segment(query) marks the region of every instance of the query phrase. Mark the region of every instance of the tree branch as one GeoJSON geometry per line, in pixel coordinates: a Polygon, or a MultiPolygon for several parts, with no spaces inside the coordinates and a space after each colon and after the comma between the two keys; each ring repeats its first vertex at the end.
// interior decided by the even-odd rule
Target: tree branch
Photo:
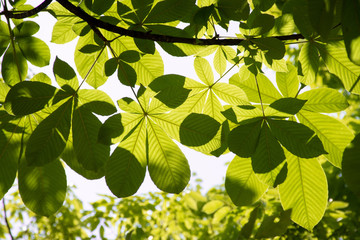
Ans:
{"type": "Polygon", "coordinates": [[[25,11],[21,13],[19,13],[8,11],[6,10],[1,12],[0,15],[6,15],[7,18],[21,19],[29,17],[34,15],[40,12],[40,11],[45,9],[52,1],[53,0],[44,0],[41,4],[34,8],[28,11],[25,11]]]}
{"type": "MultiPolygon", "coordinates": [[[[239,45],[241,42],[247,40],[238,38],[232,39],[201,39],[181,37],[167,36],[169,35],[152,34],[151,32],[143,32],[132,30],[127,29],[104,22],[93,17],[88,14],[83,10],[79,7],[75,6],[67,0],[57,0],[61,5],[69,11],[82,19],[88,23],[92,27],[96,27],[107,30],[111,32],[121,34],[119,35],[127,36],[135,38],[144,39],[160,42],[175,43],[185,43],[195,45],[202,45],[206,46],[209,45],[239,45]]],[[[300,34],[294,34],[292,35],[278,36],[272,37],[283,41],[286,40],[293,40],[302,39],[305,37],[300,34]]]]}
{"type": "Polygon", "coordinates": [[[2,203],[3,201],[4,216],[5,221],[9,234],[11,239],[14,240],[14,238],[12,234],[11,230],[7,217],[5,202],[5,201],[4,197],[3,199],[2,203]]]}

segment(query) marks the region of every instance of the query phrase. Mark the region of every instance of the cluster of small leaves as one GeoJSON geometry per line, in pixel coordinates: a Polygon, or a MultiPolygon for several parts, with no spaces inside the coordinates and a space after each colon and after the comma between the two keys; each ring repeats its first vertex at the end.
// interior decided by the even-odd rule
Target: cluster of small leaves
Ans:
{"type": "MultiPolygon", "coordinates": [[[[278,188],[282,206],[294,222],[310,231],[323,217],[328,200],[328,183],[318,158],[323,157],[336,167],[344,167],[344,177],[358,193],[358,136],[353,142],[352,147],[345,149],[354,137],[352,131],[340,121],[323,113],[333,113],[345,110],[349,105],[346,98],[337,90],[326,88],[303,91],[304,87],[314,82],[318,71],[320,55],[330,73],[340,78],[346,90],[354,94],[360,94],[359,37],[359,17],[360,7],[358,1],[306,0],[275,1],[217,0],[167,0],[163,1],[145,0],[97,0],[73,1],[61,0],[51,4],[47,9],[57,20],[54,26],[51,41],[60,45],[78,39],[74,56],[76,71],[66,62],[56,57],[52,68],[57,85],[44,73],[39,73],[27,80],[27,62],[40,67],[49,64],[50,50],[43,41],[32,36],[40,28],[34,21],[10,19],[4,4],[4,14],[7,22],[0,21],[0,42],[3,56],[1,70],[0,113],[0,197],[12,186],[17,174],[20,194],[26,206],[39,215],[50,216],[62,206],[66,191],[66,176],[62,161],[85,178],[96,179],[104,176],[109,189],[119,198],[134,195],[143,181],[147,170],[158,189],[171,193],[181,193],[190,180],[190,167],[186,158],[174,140],[205,154],[219,156],[230,151],[237,155],[227,169],[225,184],[226,190],[233,202],[238,206],[254,204],[269,188],[278,188]],[[200,81],[173,74],[164,75],[164,63],[154,42],[148,39],[157,35],[160,47],[172,56],[195,56],[194,69],[200,81]],[[117,102],[119,112],[109,96],[97,88],[104,84],[116,71],[119,82],[132,90],[134,96],[123,96],[117,102]],[[217,34],[217,28],[228,29],[231,20],[239,25],[240,33],[233,37],[241,40],[235,48],[222,45],[222,37],[217,34]],[[303,38],[296,66],[285,61],[286,45],[303,38]],[[276,87],[263,73],[264,66],[276,72],[276,87]],[[220,77],[215,81],[211,65],[205,57],[213,55],[213,67],[220,77]],[[211,39],[216,42],[210,46],[198,44],[201,39],[211,39]],[[119,35],[116,29],[125,29],[135,37],[119,35]],[[183,44],[180,40],[195,39],[194,44],[183,44]],[[229,78],[229,71],[238,67],[239,71],[229,78]],[[96,27],[99,20],[106,26],[106,30],[96,27]],[[95,89],[82,89],[84,81],[95,89]],[[109,116],[103,124],[98,115],[109,116]],[[115,151],[110,151],[111,144],[117,144],[115,151]]],[[[26,8],[25,1],[11,2],[14,10],[26,8]]]]}
{"type": "MultiPolygon", "coordinates": [[[[19,195],[16,191],[6,198],[6,207],[7,219],[15,239],[70,239],[78,237],[85,239],[99,238],[104,239],[146,239],[150,238],[159,239],[163,238],[178,239],[258,239],[278,237],[280,239],[294,238],[299,239],[313,238],[326,239],[353,238],[358,235],[359,223],[359,200],[349,191],[340,175],[340,171],[332,167],[325,161],[323,165],[331,186],[328,193],[332,199],[328,204],[323,218],[311,233],[290,221],[291,210],[283,211],[277,191],[273,189],[257,203],[250,206],[235,206],[225,192],[224,187],[216,187],[211,189],[204,194],[198,184],[195,189],[189,188],[189,191],[176,195],[167,194],[163,192],[143,195],[120,199],[105,195],[100,199],[84,207],[74,193],[72,188],[68,188],[68,196],[64,205],[57,213],[48,218],[35,215],[24,206],[19,195]]],[[[7,230],[4,223],[0,229],[0,237],[6,238],[7,230]]],[[[0,212],[0,222],[5,220],[0,212]]]]}

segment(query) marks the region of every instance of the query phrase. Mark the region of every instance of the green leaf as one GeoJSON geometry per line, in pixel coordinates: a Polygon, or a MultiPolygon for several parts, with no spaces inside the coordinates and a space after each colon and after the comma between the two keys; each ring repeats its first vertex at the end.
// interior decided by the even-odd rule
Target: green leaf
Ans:
{"type": "Polygon", "coordinates": [[[59,107],[39,124],[34,131],[30,137],[28,141],[25,153],[26,160],[30,166],[42,166],[48,163],[57,159],[65,148],[67,140],[69,135],[71,123],[72,100],[71,98],[59,107]]]}
{"type": "Polygon", "coordinates": [[[251,160],[253,170],[258,178],[264,183],[270,186],[276,187],[277,185],[281,183],[285,180],[287,171],[285,159],[284,151],[270,130],[267,124],[263,123],[260,134],[259,141],[254,154],[252,155],[251,160]]]}
{"type": "Polygon", "coordinates": [[[65,199],[67,187],[65,171],[61,163],[57,160],[40,167],[34,167],[28,166],[26,162],[22,163],[19,168],[19,174],[18,178],[19,184],[19,191],[24,204],[31,210],[38,215],[43,216],[49,216],[57,212],[62,205],[65,199]]]}
{"type": "Polygon", "coordinates": [[[69,21],[69,18],[61,18],[56,21],[54,26],[53,28],[51,40],[52,43],[61,44],[67,43],[72,41],[73,40],[78,36],[72,29],[73,24],[79,19],[75,18],[71,18],[69,21]]]}
{"type": "Polygon", "coordinates": [[[141,84],[145,86],[148,86],[151,82],[154,79],[160,76],[164,75],[164,64],[162,59],[158,51],[154,51],[156,52],[153,54],[147,54],[143,55],[139,61],[130,64],[133,68],[137,74],[137,84],[141,84]]]}
{"type": "Polygon", "coordinates": [[[200,57],[196,57],[194,61],[194,68],[199,79],[208,86],[212,85],[214,81],[214,77],[213,74],[212,69],[209,63],[206,59],[200,57]]]}
{"type": "Polygon", "coordinates": [[[355,26],[360,26],[360,4],[358,0],[352,0],[348,1],[343,1],[342,10],[342,17],[341,22],[347,54],[350,60],[355,64],[360,65],[360,29],[355,26]]]}
{"type": "Polygon", "coordinates": [[[251,157],[254,153],[258,144],[261,128],[263,122],[260,118],[259,120],[249,123],[244,123],[240,125],[235,128],[229,133],[228,140],[228,146],[230,151],[234,153],[240,157],[245,158],[251,157]]]}
{"type": "Polygon", "coordinates": [[[291,210],[291,219],[295,222],[309,231],[311,231],[316,224],[322,219],[327,205],[328,195],[328,189],[326,176],[320,164],[317,159],[303,159],[287,153],[288,171],[288,175],[284,183],[280,185],[279,190],[281,202],[284,210],[291,210]]]}
{"type": "Polygon", "coordinates": [[[125,85],[128,86],[134,87],[136,83],[137,79],[137,74],[135,70],[128,64],[122,61],[118,61],[118,70],[117,75],[120,82],[125,85]]]}
{"type": "Polygon", "coordinates": [[[104,67],[105,75],[108,77],[112,75],[113,75],[113,74],[116,70],[118,66],[118,60],[115,58],[110,58],[112,59],[108,59],[105,63],[104,67]]]}
{"type": "Polygon", "coordinates": [[[306,111],[302,111],[297,115],[300,122],[312,129],[317,135],[323,144],[325,150],[329,154],[324,155],[331,163],[337,167],[341,168],[341,162],[343,157],[343,153],[347,145],[350,143],[354,136],[350,129],[345,125],[337,119],[329,116],[310,112],[306,111]]]}
{"type": "MultiPolygon", "coordinates": [[[[219,47],[216,52],[214,56],[214,67],[216,71],[219,75],[222,75],[226,70],[227,63],[225,54],[224,53],[221,47],[219,47]]],[[[212,74],[212,70],[210,73],[212,74]]]]}
{"type": "Polygon", "coordinates": [[[52,84],[50,77],[45,74],[46,73],[41,72],[39,73],[38,73],[31,78],[30,81],[36,82],[40,82],[50,85],[52,84]]]}
{"type": "Polygon", "coordinates": [[[120,59],[124,61],[130,63],[134,63],[140,60],[141,58],[141,54],[137,51],[131,50],[130,50],[122,52],[119,56],[119,60],[120,59]]]}
{"type": "Polygon", "coordinates": [[[5,54],[2,60],[1,67],[1,73],[4,80],[9,86],[12,86],[19,82],[24,81],[27,75],[28,69],[27,61],[17,46],[15,48],[16,50],[14,54],[13,48],[14,47],[10,46],[5,53],[5,54]]]}
{"type": "Polygon", "coordinates": [[[85,54],[87,53],[90,54],[98,51],[101,50],[101,46],[93,44],[89,44],[84,46],[80,49],[78,50],[85,54]]]}
{"type": "Polygon", "coordinates": [[[309,12],[309,18],[311,23],[313,27],[317,32],[319,34],[320,34],[323,39],[327,39],[330,32],[333,28],[334,27],[335,9],[336,1],[334,0],[314,0],[316,1],[311,1],[311,5],[310,5],[308,10],[309,12]]]}
{"type": "Polygon", "coordinates": [[[107,185],[114,195],[118,197],[127,197],[132,195],[136,193],[143,181],[145,176],[146,169],[136,158],[131,152],[118,146],[112,154],[109,160],[106,165],[106,173],[105,177],[107,185]]]}
{"type": "Polygon", "coordinates": [[[267,190],[268,186],[260,181],[255,175],[253,171],[250,158],[241,158],[236,155],[228,167],[225,180],[225,185],[226,191],[230,197],[233,203],[238,206],[245,206],[250,205],[258,201],[265,192],[267,190]]]}
{"type": "Polygon", "coordinates": [[[2,129],[0,132],[0,198],[2,199],[3,197],[11,187],[15,180],[17,172],[18,166],[19,155],[21,148],[22,134],[16,133],[18,125],[8,124],[8,126],[4,123],[2,123],[2,129]],[[5,129],[9,127],[12,129],[5,129]]]}
{"type": "Polygon", "coordinates": [[[240,122],[244,120],[260,117],[263,117],[263,115],[262,111],[254,106],[250,105],[239,105],[239,106],[231,108],[234,114],[233,116],[231,112],[226,113],[229,114],[231,114],[230,117],[236,117],[233,119],[228,119],[236,123],[240,122]],[[235,121],[232,120],[237,120],[235,121]]]}
{"type": "Polygon", "coordinates": [[[225,19],[225,22],[228,22],[230,20],[238,21],[242,20],[246,20],[248,18],[250,9],[247,1],[245,0],[218,0],[216,6],[217,10],[218,10],[221,17],[221,18],[225,19]]]}
{"type": "Polygon", "coordinates": [[[249,36],[255,36],[262,35],[270,30],[274,25],[274,16],[267,14],[262,14],[259,10],[255,10],[253,11],[252,11],[248,19],[247,18],[247,23],[240,22],[240,30],[242,34],[249,36]]]}
{"type": "Polygon", "coordinates": [[[281,59],[284,57],[285,51],[285,47],[283,42],[275,38],[259,38],[257,39],[252,39],[251,41],[257,45],[258,47],[264,54],[267,62],[271,65],[273,59],[281,59]]]}
{"type": "Polygon", "coordinates": [[[180,142],[185,145],[190,146],[200,146],[205,144],[209,142],[215,136],[218,131],[220,127],[220,123],[214,119],[204,114],[192,113],[186,117],[180,126],[180,142]]]}
{"type": "Polygon", "coordinates": [[[216,95],[222,100],[230,104],[235,105],[241,105],[248,104],[248,101],[246,93],[240,88],[237,86],[219,82],[214,85],[211,88],[216,95]]]}
{"type": "Polygon", "coordinates": [[[158,99],[167,106],[171,108],[175,108],[179,106],[186,101],[191,90],[184,88],[184,83],[185,85],[186,78],[182,76],[173,74],[164,75],[157,78],[152,81],[149,85],[150,88],[157,93],[154,97],[158,99]]]}
{"type": "Polygon", "coordinates": [[[307,100],[303,108],[305,110],[316,112],[328,113],[339,112],[345,110],[349,105],[345,96],[344,96],[338,91],[334,89],[326,88],[322,88],[318,89],[314,89],[305,92],[299,95],[298,98],[307,100]]]}
{"type": "Polygon", "coordinates": [[[69,137],[64,150],[61,155],[61,159],[66,162],[67,165],[73,170],[85,178],[90,180],[103,178],[105,174],[105,168],[104,166],[94,170],[89,170],[83,167],[84,166],[80,163],[73,146],[73,142],[72,131],[70,131],[69,137]]]}
{"type": "Polygon", "coordinates": [[[148,167],[150,176],[152,180],[158,188],[166,192],[173,193],[180,193],[187,185],[190,179],[190,168],[187,160],[179,148],[166,134],[161,128],[152,122],[149,121],[147,126],[148,158],[148,167]]]}
{"type": "Polygon", "coordinates": [[[59,85],[62,88],[66,90],[66,86],[70,86],[73,90],[77,90],[79,86],[78,80],[75,72],[69,64],[56,57],[56,58],[53,65],[53,70],[56,81],[59,85]]]}
{"type": "Polygon", "coordinates": [[[30,21],[25,21],[17,25],[13,30],[14,35],[17,39],[20,38],[25,37],[29,37],[33,35],[39,31],[40,27],[36,22],[30,21]]]}
{"type": "Polygon", "coordinates": [[[345,149],[342,162],[342,174],[346,183],[351,190],[360,198],[360,187],[359,183],[360,181],[360,173],[359,175],[360,161],[359,157],[360,155],[360,134],[358,134],[353,140],[349,146],[345,149]]]}
{"type": "Polygon", "coordinates": [[[111,98],[104,92],[100,90],[96,89],[80,89],[78,93],[79,105],[77,106],[81,106],[99,115],[105,116],[110,115],[116,112],[117,110],[111,98]]]}
{"type": "Polygon", "coordinates": [[[327,153],[324,149],[323,145],[321,141],[314,131],[302,124],[296,122],[284,120],[275,120],[267,119],[272,132],[274,135],[285,148],[293,154],[300,157],[305,158],[311,158],[316,157],[322,154],[326,154],[327,153]]]}
{"type": "Polygon", "coordinates": [[[39,39],[35,37],[25,37],[27,38],[22,38],[17,40],[18,45],[24,57],[32,64],[36,66],[41,67],[49,65],[50,59],[50,50],[46,43],[39,39]]]}
{"type": "Polygon", "coordinates": [[[7,48],[10,42],[10,35],[8,26],[4,21],[0,21],[0,55],[1,57],[7,48]]]}
{"type": "Polygon", "coordinates": [[[202,207],[202,211],[206,213],[207,214],[212,214],[216,211],[225,204],[223,203],[225,202],[218,200],[212,200],[208,202],[202,207]]]}
{"type": "Polygon", "coordinates": [[[289,13],[293,15],[293,18],[296,25],[302,35],[309,39],[315,35],[315,32],[312,26],[309,15],[309,10],[311,6],[310,2],[306,0],[291,0],[286,2],[285,6],[283,8],[283,13],[289,13]]]}
{"type": "Polygon", "coordinates": [[[274,215],[270,216],[265,215],[259,228],[256,233],[255,238],[275,238],[275,237],[284,235],[288,228],[288,227],[291,223],[291,209],[285,211],[281,211],[279,216],[275,213],[274,215]]]}
{"type": "Polygon", "coordinates": [[[92,2],[91,11],[99,15],[101,15],[103,14],[110,9],[113,4],[114,4],[115,0],[93,0],[92,2]]]}
{"type": "Polygon", "coordinates": [[[232,209],[228,206],[224,206],[218,210],[214,215],[213,219],[212,220],[212,224],[219,224],[221,221],[222,220],[228,215],[231,210],[232,209]]]}
{"type": "Polygon", "coordinates": [[[290,114],[294,114],[293,115],[299,112],[307,101],[308,100],[303,100],[295,98],[287,97],[289,98],[282,98],[273,102],[268,106],[279,111],[290,114]]]}
{"type": "Polygon", "coordinates": [[[319,67],[319,54],[317,49],[313,43],[309,42],[310,43],[305,43],[301,48],[299,56],[298,75],[300,82],[306,85],[309,85],[315,82],[316,75],[319,67]]]}
{"type": "Polygon", "coordinates": [[[111,145],[112,141],[112,139],[118,137],[123,133],[124,129],[121,120],[122,119],[121,114],[115,114],[107,119],[100,128],[99,130],[98,137],[98,142],[107,145],[111,145]]]}
{"type": "Polygon", "coordinates": [[[88,110],[82,107],[75,109],[73,115],[72,124],[73,142],[73,146],[78,160],[81,165],[86,169],[95,171],[103,166],[106,162],[109,156],[110,152],[110,146],[98,143],[98,133],[101,126],[101,121],[88,110]]]}
{"type": "Polygon", "coordinates": [[[85,54],[79,51],[82,48],[86,45],[91,44],[97,44],[94,38],[95,38],[93,30],[84,36],[80,37],[76,47],[74,59],[77,70],[82,78],[86,78],[84,77],[87,76],[86,81],[89,85],[95,88],[99,87],[105,83],[107,79],[104,69],[104,63],[108,60],[108,56],[107,51],[98,51],[91,54],[85,54]],[[92,68],[90,73],[88,73],[90,69],[93,64],[95,65],[92,68]]]}
{"type": "Polygon", "coordinates": [[[141,39],[135,38],[134,41],[139,50],[144,53],[150,54],[154,54],[156,49],[155,46],[155,42],[151,40],[143,39],[141,39]]]}
{"type": "Polygon", "coordinates": [[[17,84],[11,88],[6,97],[4,107],[8,113],[17,116],[22,116],[34,113],[46,107],[46,106],[53,97],[55,93],[56,88],[46,83],[29,81],[25,81],[17,84]]]}
{"type": "MultiPolygon", "coordinates": [[[[251,75],[251,77],[244,81],[240,78],[239,74],[235,73],[229,80],[229,83],[235,85],[239,87],[245,92],[247,96],[249,101],[254,102],[260,103],[259,94],[257,88],[255,79],[254,75],[251,75]]],[[[256,77],[258,82],[261,94],[262,102],[265,103],[271,103],[278,99],[283,98],[280,94],[269,79],[264,75],[259,73],[256,77]]]]}
{"type": "Polygon", "coordinates": [[[253,3],[255,8],[262,10],[260,11],[265,11],[271,8],[275,2],[275,0],[254,0],[252,1],[253,3]]]}
{"type": "Polygon", "coordinates": [[[287,62],[287,67],[288,71],[286,72],[276,72],[276,82],[278,87],[280,91],[284,97],[295,97],[298,91],[299,87],[299,81],[297,75],[297,71],[295,67],[291,64],[287,62]]]}
{"type": "Polygon", "coordinates": [[[183,1],[175,0],[169,0],[165,1],[156,2],[156,4],[151,10],[151,11],[145,20],[145,23],[163,23],[186,19],[185,18],[192,12],[193,7],[195,7],[195,0],[181,0],[183,1]]]}
{"type": "Polygon", "coordinates": [[[139,104],[132,99],[128,97],[124,97],[117,101],[119,108],[124,111],[131,113],[143,113],[143,112],[139,104]]]}
{"type": "Polygon", "coordinates": [[[347,90],[353,93],[360,94],[360,83],[359,85],[360,77],[360,67],[351,62],[348,57],[345,49],[344,44],[341,40],[337,42],[333,42],[329,43],[325,46],[318,44],[316,44],[321,56],[330,72],[338,76],[344,85],[347,90]]]}

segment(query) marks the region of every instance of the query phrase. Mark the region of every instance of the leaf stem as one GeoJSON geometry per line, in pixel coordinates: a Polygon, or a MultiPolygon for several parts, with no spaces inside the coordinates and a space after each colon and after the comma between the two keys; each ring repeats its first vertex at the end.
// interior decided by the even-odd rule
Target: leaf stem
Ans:
{"type": "Polygon", "coordinates": [[[241,56],[243,57],[239,58],[239,60],[232,65],[229,69],[214,82],[210,87],[210,88],[212,87],[218,82],[226,75],[237,65],[239,64],[239,62],[245,57],[241,56]]]}
{"type": "MultiPolygon", "coordinates": [[[[142,110],[145,115],[147,114],[144,107],[142,105],[134,89],[134,87],[130,86],[128,87],[130,87],[132,92],[136,99],[142,110]]],[[[114,58],[118,59],[118,57],[116,53],[112,47],[111,46],[110,41],[111,43],[114,39],[115,40],[114,38],[113,40],[106,42],[108,43],[107,45],[109,48],[111,53],[114,58]]]]}
{"type": "Polygon", "coordinates": [[[84,83],[91,72],[93,68],[97,62],[104,50],[106,46],[106,45],[105,43],[101,50],[99,54],[97,56],[95,60],[86,74],[82,81],[79,85],[79,86],[76,91],[77,92],[78,92],[82,85],[84,83]]]}
{"type": "Polygon", "coordinates": [[[9,233],[11,240],[14,240],[14,238],[12,234],[10,225],[7,218],[7,214],[5,202],[5,198],[4,197],[2,201],[3,203],[4,215],[4,219],[9,233]]]}
{"type": "Polygon", "coordinates": [[[261,94],[257,78],[255,75],[255,80],[256,84],[259,97],[260,102],[263,115],[264,119],[266,118],[264,111],[263,104],[261,96],[261,94]]]}
{"type": "Polygon", "coordinates": [[[20,83],[22,81],[21,76],[20,68],[18,60],[16,54],[16,48],[14,38],[14,34],[11,28],[9,18],[7,14],[10,12],[8,11],[6,1],[4,3],[4,9],[3,11],[5,14],[6,19],[10,36],[11,45],[13,52],[13,57],[17,67],[17,70],[20,83]]]}

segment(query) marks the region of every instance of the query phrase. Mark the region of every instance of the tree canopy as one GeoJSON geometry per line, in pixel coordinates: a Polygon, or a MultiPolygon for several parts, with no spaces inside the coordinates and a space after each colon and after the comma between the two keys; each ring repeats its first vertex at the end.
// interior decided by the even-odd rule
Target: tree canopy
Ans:
{"type": "Polygon", "coordinates": [[[287,0],[117,0],[46,0],[37,6],[30,6],[26,0],[1,1],[0,40],[1,67],[0,96],[0,196],[2,199],[16,179],[22,200],[29,209],[39,215],[50,216],[56,213],[63,204],[67,190],[65,164],[87,179],[105,178],[107,186],[116,197],[123,198],[135,194],[142,183],[147,171],[156,186],[166,193],[181,193],[188,184],[191,176],[190,166],[178,143],[208,155],[220,157],[229,152],[236,154],[226,171],[225,190],[234,205],[243,206],[255,204],[264,195],[274,191],[278,194],[282,208],[294,223],[311,231],[323,217],[328,205],[330,187],[323,166],[329,162],[334,169],[340,169],[347,186],[359,197],[360,143],[358,112],[360,88],[360,2],[356,0],[287,0]],[[42,27],[31,19],[41,14],[51,14],[56,20],[51,36],[52,43],[61,44],[77,41],[74,55],[75,69],[64,59],[56,58],[50,64],[51,50],[43,40],[33,36],[42,27]],[[165,61],[158,52],[160,48],[174,57],[192,56],[196,79],[176,74],[164,74],[165,61]],[[131,89],[132,95],[121,95],[116,106],[107,93],[98,89],[111,77],[117,78],[122,85],[131,89]],[[33,75],[28,71],[31,66],[43,67],[53,65],[53,77],[40,71],[33,75]],[[239,30],[226,36],[218,35],[219,29],[228,30],[231,23],[237,25],[239,30]],[[271,80],[264,74],[265,68],[276,72],[275,79],[271,80]],[[85,82],[93,89],[83,88],[85,82]],[[236,68],[236,74],[228,74],[236,68]]]}

